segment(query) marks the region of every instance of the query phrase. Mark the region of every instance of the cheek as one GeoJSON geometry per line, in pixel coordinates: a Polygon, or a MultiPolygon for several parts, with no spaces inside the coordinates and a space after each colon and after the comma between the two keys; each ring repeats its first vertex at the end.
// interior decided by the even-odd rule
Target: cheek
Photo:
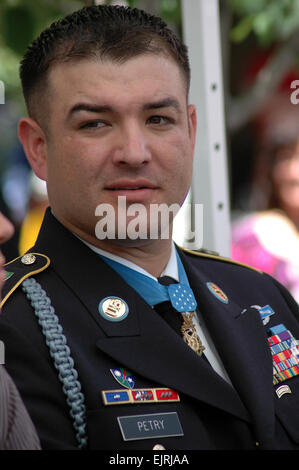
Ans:
{"type": "Polygon", "coordinates": [[[181,202],[185,196],[191,184],[193,164],[193,153],[191,143],[184,137],[179,136],[172,140],[171,145],[164,152],[165,157],[162,161],[166,181],[167,181],[166,185],[169,189],[169,195],[171,198],[172,202],[181,202]]]}
{"type": "Polygon", "coordinates": [[[188,140],[184,142],[177,142],[177,152],[176,167],[174,167],[174,173],[180,175],[181,182],[191,182],[193,166],[193,152],[192,147],[188,140]]]}
{"type": "Polygon", "coordinates": [[[292,179],[299,179],[299,162],[295,161],[289,161],[288,160],[281,162],[277,163],[274,169],[273,173],[273,177],[274,179],[277,183],[292,179]]]}
{"type": "MultiPolygon", "coordinates": [[[[60,184],[70,184],[72,183],[76,185],[75,187],[79,187],[81,182],[88,178],[92,178],[92,176],[95,172],[95,166],[94,164],[96,160],[94,156],[95,154],[88,145],[83,145],[70,137],[66,137],[62,145],[53,146],[50,150],[48,160],[48,168],[49,180],[60,182],[60,184]]],[[[75,189],[74,187],[68,189],[75,189]]]]}
{"type": "Polygon", "coordinates": [[[187,173],[190,167],[192,167],[193,161],[193,154],[191,142],[188,134],[188,136],[183,131],[171,137],[165,142],[162,141],[158,147],[158,152],[164,155],[163,162],[165,162],[165,165],[175,173],[176,171],[184,168],[187,173]]]}
{"type": "Polygon", "coordinates": [[[288,174],[288,163],[286,162],[280,162],[276,164],[273,171],[273,180],[275,184],[279,185],[285,178],[288,174]]]}

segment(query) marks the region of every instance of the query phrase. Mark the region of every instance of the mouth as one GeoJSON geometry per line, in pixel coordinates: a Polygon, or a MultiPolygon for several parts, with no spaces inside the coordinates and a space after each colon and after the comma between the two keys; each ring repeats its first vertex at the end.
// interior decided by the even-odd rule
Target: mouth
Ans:
{"type": "Polygon", "coordinates": [[[131,190],[133,191],[145,189],[156,189],[156,186],[154,185],[150,182],[144,179],[132,180],[128,180],[122,179],[124,180],[118,180],[111,184],[106,187],[106,189],[111,190],[117,191],[122,190],[131,190]]]}
{"type": "Polygon", "coordinates": [[[134,201],[137,202],[143,202],[147,200],[153,196],[153,194],[158,188],[157,186],[146,180],[142,179],[133,181],[127,180],[119,180],[109,185],[105,189],[112,193],[116,196],[125,196],[128,202],[134,201]]]}
{"type": "Polygon", "coordinates": [[[134,191],[143,189],[147,189],[149,188],[145,186],[141,186],[139,187],[123,187],[109,188],[107,189],[114,191],[120,191],[125,190],[123,191],[130,190],[134,191]]]}

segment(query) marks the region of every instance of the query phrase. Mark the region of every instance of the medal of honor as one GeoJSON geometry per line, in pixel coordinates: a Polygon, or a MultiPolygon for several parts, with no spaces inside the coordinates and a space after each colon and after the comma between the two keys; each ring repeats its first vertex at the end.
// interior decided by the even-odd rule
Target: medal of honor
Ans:
{"type": "Polygon", "coordinates": [[[194,315],[194,311],[189,313],[182,313],[183,319],[183,323],[181,327],[181,331],[183,339],[186,342],[188,346],[192,348],[194,352],[195,352],[201,356],[205,348],[202,344],[196,332],[196,329],[193,323],[192,319],[194,315]]]}

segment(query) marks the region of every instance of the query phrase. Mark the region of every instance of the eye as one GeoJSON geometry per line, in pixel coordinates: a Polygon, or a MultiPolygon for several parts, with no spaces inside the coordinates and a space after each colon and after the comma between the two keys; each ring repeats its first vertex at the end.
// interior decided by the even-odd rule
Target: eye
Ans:
{"type": "Polygon", "coordinates": [[[97,120],[95,121],[91,121],[84,124],[80,126],[80,129],[95,129],[104,127],[107,125],[102,121],[97,120]]]}
{"type": "Polygon", "coordinates": [[[154,115],[149,118],[148,121],[151,124],[160,125],[164,125],[173,124],[174,122],[174,120],[168,117],[164,116],[154,115]]]}

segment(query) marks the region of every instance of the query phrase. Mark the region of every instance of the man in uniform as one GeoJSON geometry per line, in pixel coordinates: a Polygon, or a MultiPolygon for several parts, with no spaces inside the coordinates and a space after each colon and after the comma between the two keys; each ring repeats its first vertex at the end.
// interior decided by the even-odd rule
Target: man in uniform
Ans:
{"type": "Polygon", "coordinates": [[[151,210],[153,206],[182,204],[190,186],[196,128],[196,110],[188,102],[189,66],[186,48],[160,19],[138,10],[121,7],[94,6],[85,8],[53,24],[28,49],[21,65],[21,78],[29,116],[20,120],[19,134],[28,159],[36,174],[47,183],[50,204],[35,246],[23,257],[8,264],[6,268],[11,277],[6,282],[0,333],[7,346],[7,367],[16,381],[39,434],[43,449],[70,449],[77,448],[116,450],[165,449],[170,450],[203,449],[299,449],[298,307],[287,291],[267,275],[225,259],[180,249],[163,235],[173,222],[152,221],[151,210]],[[132,230],[136,210],[146,210],[138,220],[144,231],[132,230]],[[105,219],[106,233],[100,222],[104,209],[111,215],[105,219]]]}

